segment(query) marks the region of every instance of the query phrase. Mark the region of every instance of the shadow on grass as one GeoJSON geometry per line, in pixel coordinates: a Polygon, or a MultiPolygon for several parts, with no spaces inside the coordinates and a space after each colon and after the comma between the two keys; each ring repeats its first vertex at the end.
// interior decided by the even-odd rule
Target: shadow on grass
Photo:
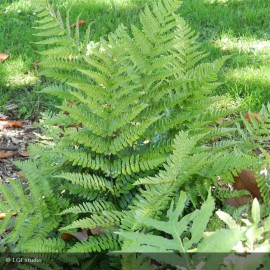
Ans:
{"type": "Polygon", "coordinates": [[[266,41],[270,38],[270,8],[269,1],[261,0],[184,0],[181,10],[181,14],[189,24],[199,35],[199,39],[202,43],[202,49],[208,52],[211,60],[224,55],[232,55],[225,65],[225,68],[222,75],[222,80],[226,83],[219,89],[219,93],[229,93],[236,97],[244,98],[246,105],[254,110],[260,110],[261,104],[270,101],[270,42],[266,41]]]}
{"type": "Polygon", "coordinates": [[[184,0],[181,8],[182,12],[181,13],[193,28],[199,33],[201,33],[201,38],[211,39],[216,38],[225,33],[235,37],[250,37],[260,39],[270,37],[270,29],[269,16],[270,8],[269,1],[263,0],[184,0]]]}

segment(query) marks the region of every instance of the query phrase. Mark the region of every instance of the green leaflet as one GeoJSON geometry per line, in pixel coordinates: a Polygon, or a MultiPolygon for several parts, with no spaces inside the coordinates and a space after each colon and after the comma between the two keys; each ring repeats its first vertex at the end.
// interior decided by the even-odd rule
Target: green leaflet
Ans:
{"type": "Polygon", "coordinates": [[[179,200],[175,207],[173,201],[167,215],[168,221],[159,221],[154,219],[136,216],[136,220],[148,228],[154,228],[159,231],[164,232],[171,235],[172,239],[169,239],[162,236],[146,234],[135,232],[120,231],[118,234],[126,239],[133,240],[126,243],[123,251],[136,252],[170,252],[177,251],[181,253],[186,252],[195,244],[197,244],[202,238],[208,222],[214,209],[214,201],[209,191],[208,198],[201,207],[201,209],[182,217],[182,213],[187,198],[185,193],[181,192],[179,200]],[[188,227],[189,224],[191,227],[190,231],[191,237],[190,239],[187,238],[181,239],[182,233],[186,231],[188,227]]]}
{"type": "Polygon", "coordinates": [[[197,249],[195,250],[198,252],[206,252],[204,253],[211,252],[221,252],[226,253],[230,252],[235,245],[241,240],[242,240],[244,235],[243,231],[239,228],[237,229],[229,229],[231,230],[222,229],[218,230],[208,237],[201,243],[199,244],[197,249]]]}

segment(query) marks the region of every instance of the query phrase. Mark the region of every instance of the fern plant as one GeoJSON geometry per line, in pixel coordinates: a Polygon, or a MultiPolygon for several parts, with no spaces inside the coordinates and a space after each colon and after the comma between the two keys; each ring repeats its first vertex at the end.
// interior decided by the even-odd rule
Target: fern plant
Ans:
{"type": "MultiPolygon", "coordinates": [[[[181,18],[175,14],[179,6],[179,0],[157,1],[151,10],[147,5],[140,17],[141,29],[131,26],[131,35],[127,32],[124,26],[120,25],[115,33],[109,35],[107,39],[94,44],[88,41],[89,30],[85,31],[84,46],[80,43],[78,26],[74,40],[68,22],[65,26],[60,15],[47,5],[45,10],[40,13],[39,36],[50,37],[40,42],[52,47],[41,53],[47,57],[42,63],[45,70],[44,74],[61,82],[60,86],[53,86],[44,90],[63,98],[61,112],[56,115],[45,115],[42,125],[49,128],[46,132],[53,142],[32,150],[33,154],[42,151],[44,156],[53,158],[55,162],[52,170],[62,190],[66,190],[73,206],[61,214],[75,214],[80,219],[60,230],[93,229],[98,226],[109,228],[117,227],[121,224],[140,190],[134,183],[144,178],[156,175],[173,149],[173,139],[180,129],[193,129],[194,134],[212,130],[215,120],[232,111],[226,110],[214,110],[213,107],[218,99],[206,97],[220,84],[216,83],[217,74],[225,59],[220,59],[212,63],[199,63],[205,54],[198,51],[193,32],[181,18]],[[93,200],[100,203],[94,204],[93,200]],[[104,205],[103,201],[109,203],[104,205]]],[[[100,248],[99,242],[104,243],[103,248],[116,248],[117,245],[108,231],[109,238],[104,236],[90,237],[86,242],[75,245],[70,251],[94,251],[96,246],[100,248]]],[[[212,136],[219,134],[226,134],[228,130],[222,129],[213,132],[212,136]]]]}
{"type": "Polygon", "coordinates": [[[242,139],[247,144],[247,149],[251,149],[255,150],[256,154],[263,160],[264,160],[260,168],[255,171],[256,179],[261,192],[261,194],[264,199],[267,203],[269,200],[269,173],[270,163],[269,146],[269,142],[270,104],[268,103],[267,105],[263,105],[261,110],[259,114],[255,116],[252,112],[248,112],[245,118],[243,115],[241,116],[244,127],[244,129],[239,129],[242,139]]]}
{"type": "MultiPolygon", "coordinates": [[[[143,225],[134,218],[139,214],[145,218],[153,218],[162,219],[172,200],[177,197],[181,189],[186,190],[193,206],[198,208],[202,201],[206,200],[209,188],[217,182],[217,176],[221,176],[228,182],[232,181],[232,175],[253,164],[255,157],[243,151],[240,144],[232,138],[238,128],[224,127],[216,127],[217,120],[231,113],[236,109],[216,109],[222,97],[214,97],[210,95],[217,86],[217,75],[226,58],[219,59],[211,63],[202,63],[206,53],[199,52],[194,33],[177,13],[181,2],[177,0],[158,0],[151,9],[147,5],[140,15],[141,28],[131,26],[131,33],[121,24],[113,34],[95,43],[89,41],[90,29],[89,25],[82,42],[80,37],[79,26],[72,32],[67,14],[66,22],[48,1],[41,0],[39,4],[37,35],[44,38],[38,43],[48,47],[41,54],[45,56],[41,64],[44,69],[43,73],[57,82],[42,91],[58,97],[63,101],[58,113],[45,113],[41,122],[45,134],[39,143],[30,147],[32,159],[31,163],[39,174],[37,178],[28,175],[29,169],[27,162],[19,165],[26,175],[30,187],[34,182],[41,197],[48,198],[38,212],[40,225],[44,230],[42,236],[23,245],[20,239],[14,250],[64,251],[82,253],[97,251],[118,250],[122,243],[115,232],[120,228],[133,231],[139,229],[143,225]],[[67,242],[60,239],[66,233],[74,236],[84,232],[83,239],[73,238],[67,242]],[[221,142],[215,142],[215,138],[222,138],[221,142]],[[43,224],[43,216],[49,220],[43,224]],[[50,220],[54,226],[48,226],[50,220]]],[[[3,195],[3,211],[11,214],[20,210],[13,208],[15,197],[3,195]]],[[[33,196],[40,203],[35,196],[35,190],[23,191],[19,189],[23,201],[28,201],[33,196]]],[[[31,207],[20,220],[20,225],[30,218],[36,207],[31,207]]],[[[14,227],[14,232],[22,233],[22,228],[19,224],[14,227]]],[[[1,223],[3,228],[8,227],[10,218],[1,223]]],[[[35,227],[30,227],[29,236],[35,234],[35,227]]]]}

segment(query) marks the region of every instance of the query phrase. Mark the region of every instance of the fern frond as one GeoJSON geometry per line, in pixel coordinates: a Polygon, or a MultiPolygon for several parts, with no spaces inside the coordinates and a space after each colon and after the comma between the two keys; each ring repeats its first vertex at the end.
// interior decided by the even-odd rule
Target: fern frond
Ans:
{"type": "Polygon", "coordinates": [[[80,205],[75,206],[67,209],[60,213],[61,215],[71,213],[75,214],[84,213],[94,213],[101,212],[104,210],[116,210],[114,205],[111,203],[104,200],[96,200],[92,202],[87,202],[80,205]]]}
{"type": "Polygon", "coordinates": [[[112,192],[112,183],[110,183],[107,179],[93,175],[88,174],[70,173],[63,173],[59,175],[54,176],[58,178],[63,178],[69,181],[74,184],[81,186],[86,189],[91,189],[103,191],[107,190],[111,192],[112,192]]]}
{"type": "Polygon", "coordinates": [[[108,210],[110,211],[103,210],[99,215],[95,214],[92,214],[88,219],[88,217],[74,221],[73,223],[63,228],[60,229],[63,230],[69,230],[78,228],[85,229],[92,229],[98,227],[98,226],[106,228],[107,227],[112,227],[120,225],[121,219],[126,215],[122,212],[114,210],[108,210]]]}
{"type": "Polygon", "coordinates": [[[95,252],[99,252],[109,250],[117,250],[119,246],[117,239],[117,236],[114,234],[105,234],[96,237],[90,236],[88,240],[83,242],[79,242],[74,245],[73,247],[68,250],[68,252],[73,253],[78,253],[95,252]]]}

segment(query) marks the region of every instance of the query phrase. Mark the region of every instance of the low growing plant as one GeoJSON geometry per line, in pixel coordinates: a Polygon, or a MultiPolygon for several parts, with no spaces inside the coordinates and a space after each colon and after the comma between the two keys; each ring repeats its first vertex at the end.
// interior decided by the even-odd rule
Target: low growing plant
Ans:
{"type": "Polygon", "coordinates": [[[254,269],[264,263],[270,262],[268,256],[253,256],[247,254],[249,253],[270,252],[270,243],[268,237],[270,230],[270,216],[261,220],[260,210],[260,206],[256,198],[253,200],[250,219],[242,218],[241,223],[237,223],[228,213],[218,210],[216,213],[217,217],[225,223],[227,228],[218,229],[213,232],[209,232],[206,227],[213,212],[215,207],[214,200],[209,191],[207,199],[200,208],[187,215],[183,215],[183,212],[186,207],[187,198],[185,193],[181,192],[177,203],[172,202],[166,216],[167,220],[161,221],[136,215],[135,218],[137,222],[142,224],[149,228],[149,233],[124,231],[117,232],[126,240],[126,245],[122,247],[122,251],[125,252],[146,254],[161,263],[166,263],[178,268],[183,267],[190,270],[204,264],[205,269],[223,269],[224,265],[233,269],[240,269],[236,267],[249,267],[244,269],[254,269]],[[231,254],[237,252],[245,256],[238,256],[231,254]],[[217,252],[222,254],[211,254],[217,252]],[[192,254],[198,252],[195,256],[192,254]]]}
{"type": "MultiPolygon", "coordinates": [[[[85,253],[118,250],[128,245],[115,234],[120,230],[135,231],[145,227],[136,219],[137,215],[162,221],[172,201],[178,201],[179,192],[184,189],[192,204],[187,211],[191,212],[204,201],[213,208],[213,199],[207,198],[209,187],[219,184],[217,176],[228,182],[233,181],[232,174],[236,174],[246,167],[260,168],[260,162],[244,144],[232,139],[237,128],[224,125],[218,127],[216,121],[236,110],[227,108],[218,108],[219,102],[225,98],[211,96],[212,91],[218,86],[217,75],[226,58],[219,59],[211,63],[203,63],[205,53],[200,52],[194,33],[177,13],[180,4],[179,0],[158,0],[151,9],[147,5],[140,15],[141,29],[131,25],[130,32],[121,24],[114,33],[96,43],[89,41],[90,25],[81,40],[79,26],[72,32],[67,14],[65,23],[60,14],[46,1],[40,1],[38,36],[43,37],[39,43],[49,47],[40,54],[45,56],[42,61],[43,74],[59,82],[43,90],[63,100],[58,113],[45,113],[41,123],[45,134],[39,143],[30,147],[31,160],[17,165],[25,174],[27,185],[20,185],[16,181],[0,187],[3,197],[0,204],[1,212],[6,212],[6,218],[1,223],[1,233],[7,234],[1,241],[2,248],[14,252],[58,252],[85,253]]],[[[108,265],[119,267],[110,257],[97,256],[86,262],[84,267],[108,265]]],[[[200,226],[200,214],[194,225],[194,233],[200,226]]],[[[194,244],[199,242],[201,235],[196,235],[194,244]]],[[[234,191],[233,195],[242,195],[243,191],[234,191]]],[[[71,263],[78,263],[78,258],[71,263]]]]}

